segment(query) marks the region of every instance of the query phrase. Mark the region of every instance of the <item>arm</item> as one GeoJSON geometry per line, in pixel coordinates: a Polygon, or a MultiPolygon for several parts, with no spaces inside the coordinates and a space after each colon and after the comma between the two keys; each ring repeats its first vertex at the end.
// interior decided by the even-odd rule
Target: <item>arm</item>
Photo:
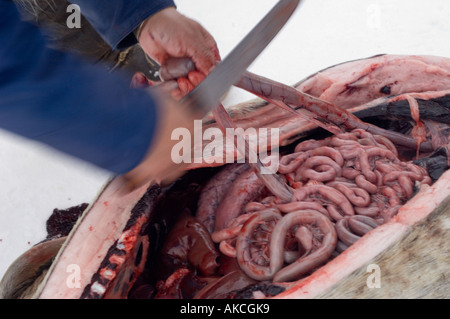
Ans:
{"type": "Polygon", "coordinates": [[[154,131],[157,113],[154,101],[146,91],[129,89],[129,83],[118,75],[106,73],[102,68],[81,61],[70,55],[48,49],[45,45],[44,38],[34,26],[19,20],[18,13],[12,1],[0,0],[0,38],[2,43],[0,47],[0,127],[49,145],[59,150],[77,157],[118,174],[129,171],[142,161],[148,150],[154,131]]]}

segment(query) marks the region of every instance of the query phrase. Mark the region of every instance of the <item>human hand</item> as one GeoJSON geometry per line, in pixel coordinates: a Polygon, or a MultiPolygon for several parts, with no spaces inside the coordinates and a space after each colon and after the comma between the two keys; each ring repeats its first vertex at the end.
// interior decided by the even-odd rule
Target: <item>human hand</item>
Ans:
{"type": "Polygon", "coordinates": [[[173,6],[162,10],[149,18],[142,24],[139,35],[139,41],[142,48],[149,56],[161,65],[165,65],[168,58],[173,57],[188,57],[194,62],[196,70],[189,72],[187,77],[182,77],[177,79],[179,89],[172,91],[172,96],[177,99],[186,94],[202,81],[209,73],[220,59],[220,55],[214,38],[197,22],[180,14],[173,6]]]}

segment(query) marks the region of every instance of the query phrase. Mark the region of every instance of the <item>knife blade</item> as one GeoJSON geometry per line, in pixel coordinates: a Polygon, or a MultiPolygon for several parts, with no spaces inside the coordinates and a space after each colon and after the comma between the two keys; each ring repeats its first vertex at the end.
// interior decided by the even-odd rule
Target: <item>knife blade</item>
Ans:
{"type": "Polygon", "coordinates": [[[188,104],[194,112],[196,116],[203,117],[216,106],[219,100],[234,83],[240,78],[243,73],[254,60],[274,38],[292,15],[301,0],[280,0],[266,15],[245,37],[226,57],[223,61],[219,63],[207,77],[187,95],[180,101],[184,104],[188,104]]]}

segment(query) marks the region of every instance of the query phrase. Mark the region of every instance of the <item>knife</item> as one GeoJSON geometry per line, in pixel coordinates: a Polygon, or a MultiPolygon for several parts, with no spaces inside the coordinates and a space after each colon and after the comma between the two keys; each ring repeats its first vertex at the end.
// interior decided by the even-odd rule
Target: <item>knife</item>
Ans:
{"type": "Polygon", "coordinates": [[[301,0],[280,0],[266,15],[226,57],[223,61],[219,63],[209,75],[197,86],[181,100],[181,104],[187,104],[197,116],[203,117],[215,107],[220,99],[233,84],[238,80],[248,67],[254,60],[274,38],[294,12],[301,0]]]}

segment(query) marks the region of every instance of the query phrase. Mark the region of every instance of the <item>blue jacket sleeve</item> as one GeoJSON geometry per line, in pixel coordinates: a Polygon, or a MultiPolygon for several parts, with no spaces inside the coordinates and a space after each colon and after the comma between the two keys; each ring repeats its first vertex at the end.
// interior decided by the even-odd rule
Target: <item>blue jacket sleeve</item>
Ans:
{"type": "Polygon", "coordinates": [[[80,6],[81,12],[108,44],[114,49],[126,47],[136,43],[137,41],[132,32],[147,18],[152,15],[163,9],[171,6],[175,7],[173,0],[68,0],[71,2],[80,6]]]}
{"type": "Polygon", "coordinates": [[[124,173],[135,167],[142,159],[150,145],[157,117],[154,101],[146,91],[129,88],[129,82],[117,74],[109,74],[103,68],[82,61],[76,57],[46,48],[44,38],[37,28],[19,19],[18,12],[12,1],[0,0],[0,127],[21,135],[47,144],[57,149],[115,173],[124,173]]]}

